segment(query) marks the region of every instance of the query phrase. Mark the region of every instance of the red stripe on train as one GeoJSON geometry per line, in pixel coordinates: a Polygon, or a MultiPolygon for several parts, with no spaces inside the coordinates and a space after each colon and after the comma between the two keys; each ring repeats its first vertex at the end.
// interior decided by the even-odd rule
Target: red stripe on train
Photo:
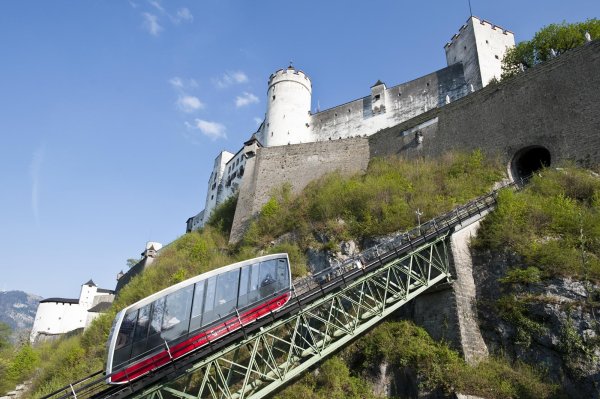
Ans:
{"type": "Polygon", "coordinates": [[[213,327],[209,330],[200,333],[170,348],[170,354],[166,349],[152,356],[137,363],[129,365],[126,369],[120,371],[110,376],[109,379],[111,383],[125,383],[136,379],[166,364],[173,359],[176,359],[234,331],[254,321],[263,316],[284,306],[290,298],[290,294],[287,293],[283,295],[240,314],[239,318],[235,317],[213,327]]]}

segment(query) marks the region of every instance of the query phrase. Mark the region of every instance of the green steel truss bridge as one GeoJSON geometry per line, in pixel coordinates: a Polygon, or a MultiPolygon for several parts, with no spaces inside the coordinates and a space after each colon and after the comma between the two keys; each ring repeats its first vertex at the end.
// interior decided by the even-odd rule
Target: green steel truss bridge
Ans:
{"type": "Polygon", "coordinates": [[[268,316],[128,384],[115,386],[107,385],[102,370],[45,397],[49,398],[137,398],[160,399],[174,398],[193,399],[254,399],[264,397],[287,385],[303,373],[366,332],[389,315],[436,283],[451,279],[448,249],[449,236],[455,231],[480,219],[496,205],[497,190],[427,222],[410,231],[399,234],[345,262],[294,282],[293,297],[283,310],[268,316]]]}

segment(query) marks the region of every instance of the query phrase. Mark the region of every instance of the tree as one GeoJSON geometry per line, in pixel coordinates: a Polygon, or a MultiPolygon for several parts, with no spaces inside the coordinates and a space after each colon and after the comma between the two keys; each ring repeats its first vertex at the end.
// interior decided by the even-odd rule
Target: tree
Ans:
{"type": "Polygon", "coordinates": [[[540,63],[548,60],[569,50],[581,46],[586,42],[585,33],[588,32],[592,39],[600,39],[600,20],[593,18],[584,22],[552,24],[545,27],[538,31],[530,41],[525,41],[518,43],[515,47],[508,49],[502,61],[502,78],[511,77],[526,69],[530,68],[540,63]]]}
{"type": "Polygon", "coordinates": [[[126,260],[127,267],[130,268],[134,266],[138,263],[139,263],[141,259],[138,259],[130,258],[126,260]]]}

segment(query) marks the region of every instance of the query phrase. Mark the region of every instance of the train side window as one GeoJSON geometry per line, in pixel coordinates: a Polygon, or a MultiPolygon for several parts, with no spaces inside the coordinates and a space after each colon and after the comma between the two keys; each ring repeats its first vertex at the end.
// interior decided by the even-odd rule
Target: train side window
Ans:
{"type": "Polygon", "coordinates": [[[115,347],[115,349],[119,349],[130,344],[131,344],[138,312],[137,310],[133,311],[133,312],[126,314],[121,324],[115,347]]]}
{"type": "Polygon", "coordinates": [[[193,286],[190,285],[166,296],[165,307],[162,325],[162,336],[165,341],[170,341],[188,332],[189,318],[192,302],[192,298],[193,286]]]}
{"type": "Polygon", "coordinates": [[[207,280],[206,293],[204,303],[204,309],[202,319],[202,327],[207,325],[216,319],[216,315],[213,310],[214,310],[214,305],[216,285],[216,276],[212,276],[207,280]]]}
{"type": "Polygon", "coordinates": [[[152,349],[158,346],[163,345],[163,341],[160,334],[164,311],[165,297],[162,297],[152,303],[152,312],[151,317],[149,335],[148,333],[147,349],[152,349]]]}
{"type": "Polygon", "coordinates": [[[150,318],[150,304],[149,304],[139,309],[139,316],[137,320],[137,324],[133,340],[135,342],[142,340],[147,338],[147,335],[150,318]]]}
{"type": "Polygon", "coordinates": [[[277,276],[278,286],[278,290],[288,287],[289,287],[289,267],[288,263],[286,259],[278,259],[277,271],[278,277],[277,276]]]}
{"type": "Polygon", "coordinates": [[[259,287],[259,275],[260,263],[257,263],[252,265],[250,283],[250,291],[257,291],[259,287]]]}
{"type": "Polygon", "coordinates": [[[150,318],[151,304],[149,304],[139,309],[139,311],[136,326],[134,334],[133,339],[132,357],[136,356],[144,352],[146,347],[146,342],[150,318]]]}
{"type": "Polygon", "coordinates": [[[250,277],[251,265],[246,265],[241,269],[241,273],[239,286],[238,301],[237,307],[241,309],[245,307],[248,303],[248,294],[250,282],[250,277]]]}
{"type": "Polygon", "coordinates": [[[113,368],[116,368],[120,365],[128,361],[131,355],[131,345],[135,327],[138,311],[136,310],[127,314],[126,314],[121,324],[117,338],[115,349],[113,364],[113,368]]]}
{"type": "Polygon", "coordinates": [[[239,274],[239,269],[235,269],[218,275],[217,280],[215,303],[215,307],[214,311],[217,317],[220,318],[233,312],[236,305],[238,288],[239,274]]]}
{"type": "Polygon", "coordinates": [[[260,287],[260,298],[266,298],[274,294],[277,288],[276,280],[277,276],[276,272],[277,260],[268,260],[270,261],[261,262],[260,267],[260,273],[259,277],[260,287]]]}
{"type": "Polygon", "coordinates": [[[195,290],[193,302],[191,319],[190,328],[190,332],[200,328],[202,319],[202,308],[204,300],[205,285],[206,281],[201,281],[195,284],[195,290]]]}
{"type": "Polygon", "coordinates": [[[153,307],[151,321],[151,333],[161,332],[161,327],[164,314],[165,302],[165,297],[163,297],[153,302],[153,307]]]}

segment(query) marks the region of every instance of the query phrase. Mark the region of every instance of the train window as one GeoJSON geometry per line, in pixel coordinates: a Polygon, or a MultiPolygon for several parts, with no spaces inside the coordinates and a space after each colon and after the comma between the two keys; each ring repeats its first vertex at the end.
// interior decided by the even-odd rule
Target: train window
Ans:
{"type": "Polygon", "coordinates": [[[240,284],[239,291],[239,297],[244,297],[247,295],[249,287],[250,273],[250,269],[251,265],[246,265],[248,266],[244,266],[241,270],[240,284]]]}
{"type": "Polygon", "coordinates": [[[190,326],[190,331],[196,330],[201,327],[202,313],[202,306],[204,301],[205,281],[201,281],[196,283],[192,309],[191,321],[190,326]]]}
{"type": "Polygon", "coordinates": [[[259,287],[259,273],[260,263],[257,263],[252,265],[250,283],[250,291],[257,291],[259,287]]]}
{"type": "Polygon", "coordinates": [[[218,275],[217,282],[214,313],[220,318],[233,312],[236,305],[238,288],[239,272],[239,268],[225,273],[218,275]]]}
{"type": "Polygon", "coordinates": [[[115,367],[129,360],[131,352],[131,344],[138,312],[137,310],[133,311],[133,312],[126,314],[121,324],[117,338],[114,355],[114,365],[115,367]]]}
{"type": "Polygon", "coordinates": [[[277,276],[276,271],[277,261],[276,259],[263,262],[261,262],[260,267],[260,273],[259,277],[260,285],[260,294],[261,298],[265,298],[270,296],[276,292],[277,288],[276,280],[277,276]]]}
{"type": "Polygon", "coordinates": [[[151,349],[164,344],[160,335],[163,316],[165,304],[165,296],[152,303],[152,312],[148,337],[147,349],[151,349]]]}
{"type": "Polygon", "coordinates": [[[284,259],[278,259],[278,264],[277,269],[278,279],[277,277],[278,283],[278,288],[279,290],[289,286],[289,269],[288,262],[284,259]]]}
{"type": "Polygon", "coordinates": [[[134,335],[133,341],[136,342],[147,338],[147,335],[150,317],[150,304],[149,304],[139,309],[139,316],[137,320],[137,324],[134,335]]]}
{"type": "Polygon", "coordinates": [[[160,332],[164,313],[165,303],[165,297],[163,297],[153,302],[153,307],[151,321],[151,328],[152,332],[160,332]]]}
{"type": "Polygon", "coordinates": [[[165,303],[164,317],[162,323],[162,336],[165,341],[170,341],[186,333],[187,333],[192,302],[192,298],[193,286],[189,286],[167,295],[165,303]]]}
{"type": "Polygon", "coordinates": [[[242,268],[240,282],[240,289],[238,303],[238,308],[241,309],[254,302],[258,299],[259,277],[259,271],[260,263],[246,266],[242,268]]]}
{"type": "Polygon", "coordinates": [[[137,316],[138,312],[137,310],[133,311],[133,312],[126,314],[121,324],[115,347],[115,349],[121,348],[130,344],[133,334],[137,316]]]}
{"type": "Polygon", "coordinates": [[[144,352],[146,347],[146,341],[150,319],[151,304],[149,304],[139,309],[139,313],[133,338],[132,357],[136,356],[144,352]]]}
{"type": "Polygon", "coordinates": [[[216,320],[216,315],[213,310],[214,308],[214,304],[216,285],[216,276],[212,276],[207,280],[206,293],[204,303],[204,308],[202,318],[202,326],[206,326],[213,321],[216,320]]]}

